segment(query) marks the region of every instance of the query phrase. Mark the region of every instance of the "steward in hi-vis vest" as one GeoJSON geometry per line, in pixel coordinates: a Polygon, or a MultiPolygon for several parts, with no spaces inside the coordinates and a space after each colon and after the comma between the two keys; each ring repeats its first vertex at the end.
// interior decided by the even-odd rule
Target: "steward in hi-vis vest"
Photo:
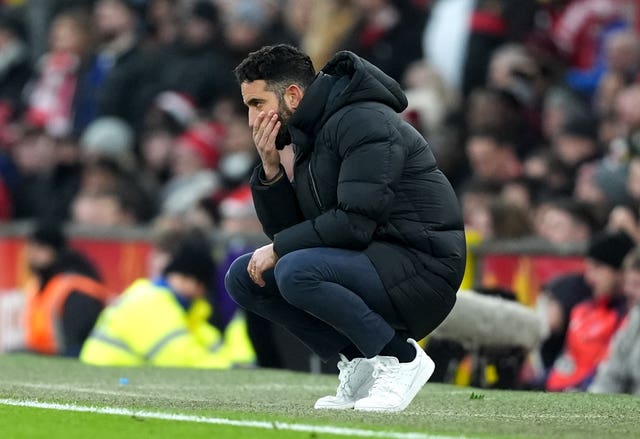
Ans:
{"type": "Polygon", "coordinates": [[[127,366],[150,365],[170,367],[190,367],[224,369],[239,365],[250,365],[255,361],[255,355],[247,334],[244,318],[238,313],[222,333],[207,321],[212,311],[208,302],[203,298],[212,281],[213,265],[210,255],[196,246],[182,246],[174,256],[164,271],[164,278],[153,281],[148,279],[137,279],[118,299],[103,311],[81,351],[80,360],[88,364],[108,366],[127,366]]]}
{"type": "Polygon", "coordinates": [[[28,264],[34,276],[29,282],[26,288],[27,298],[24,317],[25,333],[25,345],[28,350],[42,354],[55,355],[78,356],[82,345],[90,332],[99,314],[111,296],[107,288],[100,282],[100,278],[95,268],[82,256],[66,246],[66,239],[60,227],[52,224],[44,224],[37,227],[28,238],[26,252],[28,264]]]}

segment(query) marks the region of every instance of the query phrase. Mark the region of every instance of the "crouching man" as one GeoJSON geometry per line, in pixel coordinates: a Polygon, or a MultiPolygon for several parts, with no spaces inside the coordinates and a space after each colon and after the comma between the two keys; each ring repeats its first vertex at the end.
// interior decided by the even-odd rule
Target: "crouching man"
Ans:
{"type": "Polygon", "coordinates": [[[433,373],[434,363],[415,341],[434,330],[452,310],[463,274],[466,254],[462,217],[453,189],[438,167],[431,150],[424,138],[398,115],[408,104],[400,85],[372,64],[350,52],[339,52],[317,75],[308,56],[292,46],[278,45],[265,47],[249,55],[235,70],[261,162],[251,178],[253,200],[263,229],[273,242],[235,260],[226,277],[227,291],[239,305],[287,328],[325,361],[340,353],[340,383],[336,395],[320,398],[314,406],[319,409],[351,409],[371,411],[399,411],[405,409],[433,373]],[[293,175],[287,175],[278,152],[291,143],[295,153],[293,175]]]}

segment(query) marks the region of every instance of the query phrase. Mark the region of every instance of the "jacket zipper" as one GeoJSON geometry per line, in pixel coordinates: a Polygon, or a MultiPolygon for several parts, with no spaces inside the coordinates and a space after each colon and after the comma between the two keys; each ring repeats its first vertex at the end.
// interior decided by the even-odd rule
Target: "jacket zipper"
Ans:
{"type": "Polygon", "coordinates": [[[311,162],[310,160],[308,166],[309,178],[314,199],[314,200],[322,212],[324,210],[314,178],[313,173],[311,167],[311,162]]]}

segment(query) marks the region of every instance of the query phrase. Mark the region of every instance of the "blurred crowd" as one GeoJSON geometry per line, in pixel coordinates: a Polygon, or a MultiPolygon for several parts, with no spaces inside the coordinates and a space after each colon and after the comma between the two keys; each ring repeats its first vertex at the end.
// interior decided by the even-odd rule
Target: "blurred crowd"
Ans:
{"type": "MultiPolygon", "coordinates": [[[[303,47],[319,70],[336,50],[349,49],[365,57],[399,81],[408,94],[409,106],[404,115],[431,143],[441,167],[461,196],[467,230],[490,240],[535,235],[556,244],[581,242],[608,224],[640,238],[637,222],[640,197],[640,36],[640,6],[632,0],[525,0],[517,2],[502,0],[327,0],[84,0],[1,1],[0,38],[0,219],[51,219],[93,226],[144,225],[160,217],[193,224],[222,226],[225,218],[251,219],[251,198],[244,184],[257,160],[232,68],[248,53],[266,44],[285,42],[303,47]]],[[[245,229],[258,225],[249,221],[238,226],[245,229]]]]}
{"type": "MultiPolygon", "coordinates": [[[[19,219],[55,220],[93,226],[144,225],[160,221],[233,231],[259,231],[246,181],[258,161],[232,69],[250,52],[266,44],[291,43],[306,50],[319,70],[337,50],[348,49],[366,58],[397,80],[407,92],[409,106],[403,116],[429,140],[440,166],[460,196],[467,232],[484,240],[535,237],[556,245],[593,243],[600,232],[623,232],[634,242],[640,240],[640,8],[636,0],[139,0],[0,0],[0,221],[19,219]]],[[[623,255],[604,264],[621,271],[623,255]]]]}

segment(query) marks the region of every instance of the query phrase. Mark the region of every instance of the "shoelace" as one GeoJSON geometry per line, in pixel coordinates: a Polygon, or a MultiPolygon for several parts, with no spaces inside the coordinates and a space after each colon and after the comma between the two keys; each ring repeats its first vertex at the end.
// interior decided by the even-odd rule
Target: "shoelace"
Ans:
{"type": "Polygon", "coordinates": [[[389,364],[382,364],[380,363],[375,365],[373,373],[374,381],[373,385],[370,391],[370,395],[373,395],[377,393],[389,393],[387,392],[397,393],[394,385],[396,381],[396,376],[399,369],[399,365],[389,364]]]}

